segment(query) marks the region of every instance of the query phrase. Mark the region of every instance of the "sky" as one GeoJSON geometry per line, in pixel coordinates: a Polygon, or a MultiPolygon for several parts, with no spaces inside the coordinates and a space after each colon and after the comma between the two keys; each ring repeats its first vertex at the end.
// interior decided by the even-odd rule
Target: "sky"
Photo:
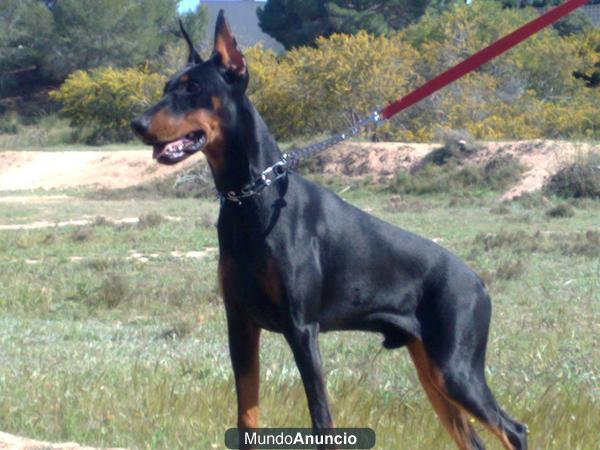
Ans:
{"type": "Polygon", "coordinates": [[[197,4],[198,4],[199,0],[182,0],[179,6],[179,11],[184,11],[193,10],[197,4]]]}
{"type": "MultiPolygon", "coordinates": [[[[200,1],[201,0],[182,0],[180,3],[179,7],[179,11],[184,12],[184,11],[193,10],[200,1]]],[[[259,1],[266,1],[264,0],[256,0],[259,1]]]]}

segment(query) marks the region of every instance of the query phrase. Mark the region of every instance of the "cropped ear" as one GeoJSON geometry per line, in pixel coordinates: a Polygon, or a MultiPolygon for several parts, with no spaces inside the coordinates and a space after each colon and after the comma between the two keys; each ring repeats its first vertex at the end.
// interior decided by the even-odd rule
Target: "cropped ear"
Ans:
{"type": "Polygon", "coordinates": [[[188,61],[188,65],[193,64],[199,64],[203,62],[202,58],[195,48],[191,39],[189,35],[185,29],[183,23],[181,19],[179,19],[179,23],[181,32],[184,38],[187,43],[189,51],[188,61]]]}
{"type": "Polygon", "coordinates": [[[246,62],[244,56],[238,48],[236,40],[233,36],[224,15],[224,11],[220,9],[216,23],[213,53],[219,57],[221,66],[236,75],[242,77],[246,76],[246,62]]]}

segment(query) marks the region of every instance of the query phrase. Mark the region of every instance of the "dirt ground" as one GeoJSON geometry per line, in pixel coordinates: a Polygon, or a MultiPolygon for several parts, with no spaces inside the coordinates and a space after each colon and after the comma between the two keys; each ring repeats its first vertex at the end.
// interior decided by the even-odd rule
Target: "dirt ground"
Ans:
{"type": "MultiPolygon", "coordinates": [[[[563,163],[571,161],[579,154],[584,154],[590,151],[600,152],[600,145],[596,144],[546,140],[528,140],[524,141],[489,142],[480,143],[481,149],[475,153],[469,162],[476,164],[482,164],[499,154],[510,154],[521,162],[528,170],[523,175],[520,181],[502,196],[503,199],[510,199],[541,188],[548,177],[556,172],[563,163]]],[[[422,158],[434,149],[439,148],[441,144],[410,144],[386,142],[388,143],[351,143],[343,144],[324,154],[322,158],[325,173],[340,174],[350,176],[390,176],[400,170],[410,170],[419,164],[422,158]]]]}
{"type": "Polygon", "coordinates": [[[0,191],[38,189],[69,188],[94,185],[107,188],[122,188],[142,183],[155,177],[168,175],[187,167],[198,159],[193,157],[176,166],[166,166],[157,164],[151,157],[151,150],[125,150],[123,151],[68,151],[60,152],[38,151],[6,151],[0,152],[0,191]]]}
{"type": "MultiPolygon", "coordinates": [[[[79,444],[70,442],[66,443],[52,444],[47,442],[37,441],[12,435],[6,433],[0,432],[0,450],[96,450],[90,447],[80,446],[79,444]]],[[[111,449],[103,449],[106,450],[125,450],[123,449],[118,449],[115,448],[111,449]]]]}
{"type": "MultiPolygon", "coordinates": [[[[37,189],[70,188],[93,186],[108,188],[120,188],[134,185],[179,171],[204,159],[201,155],[194,156],[176,166],[162,166],[153,161],[148,150],[127,150],[123,151],[70,151],[66,152],[12,151],[0,151],[0,191],[7,191],[37,189]]],[[[368,176],[378,177],[389,176],[400,170],[409,170],[433,149],[439,148],[439,144],[422,144],[389,142],[371,143],[341,143],[321,156],[325,173],[357,177],[368,176]]],[[[547,140],[522,141],[481,143],[481,148],[472,159],[473,163],[483,163],[499,153],[512,154],[530,169],[524,173],[521,181],[504,194],[504,198],[509,198],[540,189],[547,177],[557,171],[561,164],[589,151],[600,151],[600,145],[547,140]]]]}

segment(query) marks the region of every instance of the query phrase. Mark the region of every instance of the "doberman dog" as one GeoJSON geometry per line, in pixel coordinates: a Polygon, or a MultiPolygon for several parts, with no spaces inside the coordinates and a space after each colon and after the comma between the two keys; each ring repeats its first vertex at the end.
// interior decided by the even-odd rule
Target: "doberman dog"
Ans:
{"type": "MultiPolygon", "coordinates": [[[[460,449],[484,449],[470,422],[474,417],[497,436],[506,449],[527,449],[526,428],[500,409],[484,377],[484,363],[491,312],[490,299],[480,278],[453,254],[434,243],[382,221],[350,205],[331,192],[307,180],[291,170],[259,194],[222,199],[217,228],[220,251],[218,275],[226,310],[229,343],[238,400],[238,427],[246,429],[258,427],[259,359],[259,336],[262,329],[282,333],[291,348],[305,388],[313,429],[323,430],[334,426],[329,409],[317,338],[319,331],[360,330],[381,333],[385,349],[407,347],[426,393],[440,419],[460,449]]],[[[190,49],[188,64],[167,82],[162,99],[132,122],[132,127],[143,142],[154,147],[153,155],[160,163],[174,164],[200,151],[207,157],[217,190],[222,194],[239,193],[284,156],[245,93],[249,79],[246,62],[221,11],[216,24],[213,55],[204,62],[182,26],[182,31],[190,49]]]]}

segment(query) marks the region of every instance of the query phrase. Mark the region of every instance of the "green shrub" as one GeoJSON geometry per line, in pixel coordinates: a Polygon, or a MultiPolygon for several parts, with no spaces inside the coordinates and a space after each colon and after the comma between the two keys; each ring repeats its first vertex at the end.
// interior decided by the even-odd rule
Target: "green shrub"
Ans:
{"type": "Polygon", "coordinates": [[[483,168],[484,178],[484,183],[492,190],[498,191],[506,189],[517,182],[521,177],[522,173],[526,170],[526,167],[510,154],[500,155],[493,158],[486,163],[483,168]]]}
{"type": "Polygon", "coordinates": [[[443,165],[453,161],[454,162],[458,162],[467,157],[475,153],[479,150],[479,146],[474,142],[472,136],[467,132],[463,130],[448,130],[441,133],[440,140],[444,143],[443,147],[432,152],[424,158],[424,162],[431,162],[437,165],[443,165]]]}
{"type": "MultiPolygon", "coordinates": [[[[388,183],[388,189],[393,193],[415,194],[419,195],[437,193],[464,193],[468,191],[501,191],[506,189],[517,181],[524,170],[524,166],[515,159],[509,155],[502,155],[491,159],[484,165],[462,165],[453,157],[449,159],[447,164],[439,165],[432,161],[420,167],[411,174],[406,172],[400,172],[388,183]]],[[[429,159],[437,160],[437,156],[429,159]]],[[[440,152],[435,149],[433,153],[440,152]]]]}
{"type": "Polygon", "coordinates": [[[600,198],[600,153],[595,153],[591,152],[586,155],[580,157],[574,162],[566,165],[548,179],[544,188],[546,192],[567,198],[571,197],[578,198],[586,197],[591,198],[600,198]]]}
{"type": "Polygon", "coordinates": [[[5,114],[0,115],[0,134],[17,134],[21,128],[21,126],[16,116],[12,114],[5,113],[5,114]]]}
{"type": "Polygon", "coordinates": [[[553,218],[558,218],[573,217],[575,214],[575,210],[570,204],[566,203],[561,203],[550,209],[546,212],[546,216],[553,218]]]}
{"type": "Polygon", "coordinates": [[[129,127],[131,119],[160,98],[165,79],[162,75],[150,73],[143,69],[117,69],[109,67],[90,70],[89,72],[77,71],[71,74],[58,90],[52,91],[49,96],[53,99],[62,103],[61,113],[70,120],[72,126],[81,131],[89,130],[88,139],[90,143],[99,143],[115,141],[128,141],[133,137],[129,127]]]}

